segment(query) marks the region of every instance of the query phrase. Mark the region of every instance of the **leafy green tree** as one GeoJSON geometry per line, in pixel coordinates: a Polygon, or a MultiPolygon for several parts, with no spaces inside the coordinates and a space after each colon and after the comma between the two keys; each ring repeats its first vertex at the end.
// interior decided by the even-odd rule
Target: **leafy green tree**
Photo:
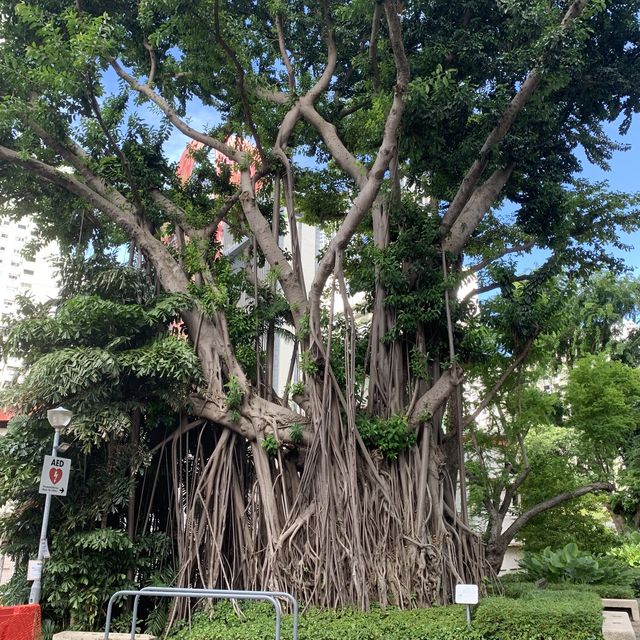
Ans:
{"type": "MultiPolygon", "coordinates": [[[[476,273],[480,291],[500,290],[515,316],[495,314],[513,328],[499,354],[505,381],[537,331],[529,311],[538,305],[541,282],[564,270],[585,276],[597,265],[620,266],[606,249],[620,228],[635,229],[632,198],[574,180],[579,144],[603,167],[617,145],[603,134],[602,123],[622,116],[625,129],[638,107],[638,1],[609,4],[600,0],[545,2],[323,0],[319,3],[200,0],[148,0],[135,5],[117,0],[0,2],[0,195],[19,212],[30,210],[49,233],[70,241],[83,233],[105,244],[130,239],[183,321],[203,379],[187,392],[193,418],[207,421],[216,435],[200,467],[184,530],[195,534],[179,546],[180,583],[283,588],[319,605],[446,602],[456,580],[477,581],[484,571],[480,541],[467,527],[463,434],[462,364],[483,353],[464,339],[474,306],[455,302],[461,279],[476,273]],[[220,259],[213,233],[222,220],[237,237],[249,237],[243,268],[252,288],[245,294],[255,312],[270,310],[261,325],[238,311],[228,260],[220,259]],[[294,408],[273,389],[274,342],[260,338],[285,316],[294,328],[301,384],[291,388],[294,408]],[[310,282],[305,282],[296,222],[299,216],[324,224],[330,238],[310,282]],[[204,146],[194,153],[195,171],[188,182],[180,181],[165,154],[167,139],[175,130],[204,146]],[[535,247],[549,249],[551,259],[533,274],[519,273],[507,257],[535,247]],[[366,336],[360,335],[347,293],[363,293],[366,336]],[[376,438],[365,444],[356,427],[356,415],[367,416],[376,438]],[[507,220],[494,211],[508,197],[517,211],[507,220]],[[344,317],[337,318],[323,296],[342,298],[344,317]],[[374,444],[401,441],[386,458],[374,444]],[[210,123],[199,128],[193,115],[200,105],[210,123]],[[396,432],[400,423],[410,434],[385,438],[384,425],[396,432]],[[228,157],[234,167],[218,170],[215,155],[228,157]],[[456,514],[456,492],[463,499],[460,517],[456,514]],[[287,233],[290,251],[277,238],[287,233]],[[171,231],[176,242],[161,241],[171,231]]],[[[98,355],[96,395],[111,380],[162,374],[151,346],[128,349],[103,344],[44,358],[24,387],[41,390],[54,362],[71,365],[98,355]]],[[[66,380],[62,393],[48,393],[46,401],[71,398],[87,383],[66,380]]]]}
{"type": "Polygon", "coordinates": [[[74,419],[63,436],[71,444],[72,476],[68,497],[54,500],[51,524],[51,560],[47,562],[44,585],[45,612],[58,622],[82,629],[98,628],[103,622],[105,601],[117,589],[171,579],[175,575],[174,548],[167,512],[173,496],[157,482],[166,478],[163,461],[156,455],[170,428],[175,428],[186,392],[200,377],[199,363],[186,339],[168,331],[170,324],[186,301],[179,296],[156,296],[145,274],[135,269],[112,267],[93,274],[90,285],[85,283],[83,292],[60,302],[53,312],[49,306],[24,305],[24,315],[7,328],[2,353],[21,356],[27,364],[23,379],[5,390],[4,398],[21,413],[10,422],[7,435],[0,440],[0,454],[5,462],[0,473],[0,502],[10,507],[0,519],[0,530],[4,552],[16,560],[16,573],[5,591],[5,601],[21,602],[27,590],[26,565],[38,545],[42,500],[37,491],[42,455],[50,445],[51,429],[40,415],[41,407],[63,403],[74,411],[74,419]]]}
{"type": "Polygon", "coordinates": [[[494,340],[517,339],[523,328],[536,327],[534,335],[528,334],[528,358],[518,365],[517,373],[491,396],[495,387],[497,354],[475,366],[474,384],[488,390],[492,401],[474,411],[478,426],[471,425],[472,460],[469,465],[473,505],[478,515],[486,521],[487,556],[497,572],[509,544],[516,535],[525,542],[528,549],[559,548],[572,541],[591,551],[602,552],[614,542],[614,532],[602,523],[612,515],[604,509],[608,502],[590,492],[614,490],[611,482],[620,480],[615,466],[621,464],[637,429],[637,395],[638,371],[613,358],[625,353],[624,332],[637,310],[636,279],[601,274],[580,286],[564,279],[544,284],[534,305],[522,304],[527,297],[526,286],[510,295],[481,303],[477,323],[466,337],[473,344],[483,344],[488,352],[500,353],[494,340]],[[579,354],[592,351],[598,354],[575,359],[579,354]],[[515,516],[506,527],[507,515],[515,516]]]}
{"type": "Polygon", "coordinates": [[[640,370],[628,366],[618,361],[611,361],[604,354],[584,357],[569,371],[566,396],[571,412],[569,422],[590,446],[581,454],[590,459],[606,473],[613,474],[613,467],[616,461],[623,453],[640,428],[640,370]]]}
{"type": "MultiPolygon", "coordinates": [[[[575,430],[563,425],[541,425],[527,436],[526,443],[531,473],[519,492],[519,508],[522,512],[552,497],[577,488],[589,482],[595,475],[590,467],[582,461],[581,454],[585,448],[575,430]]],[[[519,532],[519,538],[523,543],[526,551],[537,552],[546,548],[559,549],[572,542],[588,553],[603,554],[617,544],[615,530],[606,525],[611,516],[606,507],[607,500],[600,495],[590,494],[557,505],[551,510],[540,513],[530,520],[519,532]]]]}

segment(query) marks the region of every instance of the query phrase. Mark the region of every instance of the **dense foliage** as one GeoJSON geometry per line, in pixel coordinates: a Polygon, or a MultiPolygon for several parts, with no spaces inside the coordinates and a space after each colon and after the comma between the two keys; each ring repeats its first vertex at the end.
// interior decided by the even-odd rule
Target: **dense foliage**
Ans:
{"type": "MultiPolygon", "coordinates": [[[[637,278],[601,273],[581,285],[561,278],[542,286],[536,313],[536,335],[528,341],[528,356],[492,397],[489,393],[496,379],[492,363],[474,365],[472,383],[492,398],[484,412],[470,428],[470,492],[472,512],[487,523],[485,536],[489,550],[497,549],[495,565],[498,569],[507,543],[516,535],[528,551],[540,551],[547,547],[560,548],[573,541],[587,551],[602,554],[619,543],[616,529],[609,526],[613,510],[617,532],[636,527],[633,517],[637,484],[632,471],[640,416],[637,399],[638,372],[633,361],[634,339],[633,320],[637,317],[639,284],[637,278]]],[[[483,303],[479,314],[490,314],[474,329],[482,341],[493,343],[503,339],[509,325],[498,324],[509,310],[512,318],[518,318],[518,310],[500,298],[483,303]],[[498,316],[494,311],[501,306],[503,312],[498,316]]]]}
{"type": "Polygon", "coordinates": [[[43,453],[50,448],[52,432],[43,415],[43,408],[64,402],[75,414],[63,437],[72,447],[66,455],[73,460],[68,497],[53,499],[50,529],[50,559],[47,563],[43,588],[44,612],[61,624],[87,630],[102,625],[106,601],[115,590],[171,580],[175,574],[174,545],[167,522],[167,490],[157,481],[168,477],[156,452],[178,420],[185,391],[200,378],[198,362],[185,339],[167,329],[184,301],[180,297],[156,296],[145,274],[133,269],[112,266],[93,274],[90,283],[84,281],[82,292],[60,301],[54,310],[23,303],[23,317],[15,318],[6,329],[3,350],[23,356],[28,368],[22,380],[4,390],[4,398],[22,413],[10,421],[6,436],[0,439],[0,454],[4,462],[0,476],[0,501],[10,507],[0,519],[4,553],[16,560],[16,574],[4,589],[3,601],[8,604],[23,602],[29,589],[25,579],[27,560],[36,554],[44,499],[37,492],[43,453]]]}
{"type": "Polygon", "coordinates": [[[588,553],[581,552],[575,543],[570,543],[555,552],[548,547],[541,553],[526,553],[520,564],[521,568],[525,570],[529,578],[533,580],[543,579],[552,583],[567,582],[585,584],[629,585],[632,578],[631,573],[623,562],[612,557],[603,557],[597,558],[588,553]]]}

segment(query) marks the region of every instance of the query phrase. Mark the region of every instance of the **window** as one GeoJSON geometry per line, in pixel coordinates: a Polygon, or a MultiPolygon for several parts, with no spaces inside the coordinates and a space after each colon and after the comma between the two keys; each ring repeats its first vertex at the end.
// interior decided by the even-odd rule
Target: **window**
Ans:
{"type": "Polygon", "coordinates": [[[33,275],[34,273],[35,272],[31,269],[24,269],[23,272],[24,274],[29,275],[33,275]]]}
{"type": "Polygon", "coordinates": [[[24,224],[18,224],[18,229],[24,230],[26,229],[26,225],[24,224]]]}
{"type": "Polygon", "coordinates": [[[18,278],[19,277],[15,274],[9,274],[9,279],[13,280],[17,280],[18,278]]]}

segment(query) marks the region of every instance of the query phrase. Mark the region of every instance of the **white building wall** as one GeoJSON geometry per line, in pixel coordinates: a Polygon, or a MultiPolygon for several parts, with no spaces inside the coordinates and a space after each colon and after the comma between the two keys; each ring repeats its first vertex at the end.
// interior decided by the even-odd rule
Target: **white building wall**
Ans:
{"type": "MultiPolygon", "coordinates": [[[[0,219],[0,315],[11,314],[16,310],[15,299],[17,295],[29,294],[37,302],[44,302],[57,296],[58,288],[50,260],[58,253],[57,245],[52,243],[37,253],[34,260],[25,258],[22,254],[26,244],[32,240],[37,230],[33,222],[26,217],[19,221],[0,219]]],[[[20,371],[20,361],[10,358],[7,362],[0,361],[0,388],[12,381],[20,371]]]]}
{"type": "MultiPolygon", "coordinates": [[[[297,231],[302,261],[303,275],[307,291],[314,278],[318,263],[318,255],[326,240],[323,232],[318,228],[299,222],[297,231]]],[[[274,390],[281,396],[284,392],[284,388],[287,382],[294,345],[293,341],[277,334],[275,342],[274,373],[274,390]]],[[[291,250],[290,235],[280,239],[281,244],[287,249],[291,250]]],[[[299,380],[299,372],[296,365],[290,382],[294,383],[299,380]]],[[[290,332],[294,331],[293,327],[289,327],[290,332]]]]}

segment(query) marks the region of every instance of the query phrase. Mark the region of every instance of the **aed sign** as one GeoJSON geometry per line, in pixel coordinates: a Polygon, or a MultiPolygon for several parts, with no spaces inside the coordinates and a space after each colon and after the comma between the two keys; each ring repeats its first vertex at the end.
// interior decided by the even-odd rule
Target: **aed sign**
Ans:
{"type": "Polygon", "coordinates": [[[468,584],[457,584],[455,591],[455,603],[458,604],[474,605],[478,603],[479,599],[479,594],[478,585],[468,584]]]}
{"type": "Polygon", "coordinates": [[[70,459],[45,455],[40,481],[39,494],[47,494],[61,496],[65,496],[67,492],[71,463],[70,459]]]}

